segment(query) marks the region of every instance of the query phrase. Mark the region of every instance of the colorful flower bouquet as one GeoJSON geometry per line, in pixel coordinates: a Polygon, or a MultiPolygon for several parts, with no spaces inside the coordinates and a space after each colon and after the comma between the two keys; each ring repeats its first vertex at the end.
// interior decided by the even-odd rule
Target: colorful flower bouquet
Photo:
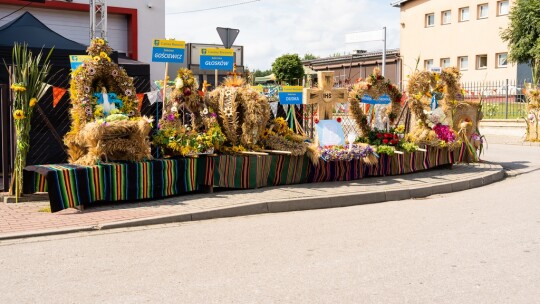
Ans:
{"type": "Polygon", "coordinates": [[[322,159],[326,161],[349,161],[357,159],[361,159],[368,164],[375,164],[377,161],[378,155],[376,154],[371,146],[363,144],[351,144],[347,146],[338,145],[319,147],[320,154],[322,159]]]}

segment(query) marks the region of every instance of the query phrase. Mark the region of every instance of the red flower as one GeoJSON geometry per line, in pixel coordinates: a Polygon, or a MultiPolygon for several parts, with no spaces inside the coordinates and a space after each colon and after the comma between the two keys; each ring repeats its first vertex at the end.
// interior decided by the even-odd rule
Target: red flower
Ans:
{"type": "Polygon", "coordinates": [[[396,140],[399,139],[399,138],[397,134],[394,134],[393,138],[396,140]]]}
{"type": "Polygon", "coordinates": [[[319,119],[317,118],[314,119],[315,124],[318,124],[319,123],[319,119]]]}
{"type": "Polygon", "coordinates": [[[342,122],[342,118],[340,117],[339,117],[336,119],[338,123],[341,123],[342,122]]]}
{"type": "Polygon", "coordinates": [[[381,133],[377,133],[376,136],[379,140],[380,139],[383,137],[383,134],[381,133]]]}
{"type": "Polygon", "coordinates": [[[384,136],[384,138],[391,138],[394,136],[390,133],[385,133],[384,136]]]}
{"type": "Polygon", "coordinates": [[[396,145],[398,142],[398,140],[394,139],[393,138],[390,142],[391,145],[396,145]]]}
{"type": "Polygon", "coordinates": [[[386,138],[382,140],[383,144],[388,144],[388,138],[387,140],[386,138]]]}

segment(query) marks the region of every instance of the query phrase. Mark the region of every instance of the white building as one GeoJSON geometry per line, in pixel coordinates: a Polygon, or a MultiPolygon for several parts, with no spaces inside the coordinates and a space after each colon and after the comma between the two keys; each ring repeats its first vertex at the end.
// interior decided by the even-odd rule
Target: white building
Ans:
{"type": "MultiPolygon", "coordinates": [[[[108,16],[107,22],[108,40],[112,48],[120,53],[125,53],[129,58],[151,64],[151,80],[163,78],[164,70],[164,63],[152,63],[152,38],[165,38],[165,0],[107,0],[108,16]]],[[[27,11],[31,13],[48,27],[67,38],[88,46],[90,37],[90,25],[89,0],[58,1],[48,0],[43,3],[14,0],[0,0],[0,26],[14,20],[27,11]]]]}

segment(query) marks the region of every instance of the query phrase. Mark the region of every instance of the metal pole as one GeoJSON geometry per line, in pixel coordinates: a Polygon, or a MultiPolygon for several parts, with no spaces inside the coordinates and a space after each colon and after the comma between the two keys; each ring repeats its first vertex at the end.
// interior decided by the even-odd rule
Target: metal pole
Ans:
{"type": "Polygon", "coordinates": [[[382,76],[385,77],[386,59],[386,27],[383,27],[383,44],[382,65],[382,76]]]}
{"type": "Polygon", "coordinates": [[[505,119],[508,119],[508,115],[509,99],[509,79],[506,79],[506,98],[505,115],[505,119]]]}

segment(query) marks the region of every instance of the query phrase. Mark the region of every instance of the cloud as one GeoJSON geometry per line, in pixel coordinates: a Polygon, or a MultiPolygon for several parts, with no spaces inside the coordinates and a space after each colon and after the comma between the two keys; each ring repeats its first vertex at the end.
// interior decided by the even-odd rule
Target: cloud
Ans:
{"type": "Polygon", "coordinates": [[[345,34],[353,32],[375,30],[387,26],[387,48],[399,48],[399,9],[390,6],[390,1],[370,0],[265,0],[217,9],[181,14],[172,14],[176,12],[204,9],[244,2],[249,0],[223,1],[178,1],[166,0],[166,33],[167,37],[198,43],[211,43],[222,44],[215,27],[227,27],[240,29],[240,33],[234,44],[244,46],[244,64],[253,69],[269,69],[276,58],[286,53],[296,53],[302,56],[308,52],[323,57],[336,53],[350,52],[356,49],[379,50],[383,48],[381,43],[345,44],[345,34]]]}

